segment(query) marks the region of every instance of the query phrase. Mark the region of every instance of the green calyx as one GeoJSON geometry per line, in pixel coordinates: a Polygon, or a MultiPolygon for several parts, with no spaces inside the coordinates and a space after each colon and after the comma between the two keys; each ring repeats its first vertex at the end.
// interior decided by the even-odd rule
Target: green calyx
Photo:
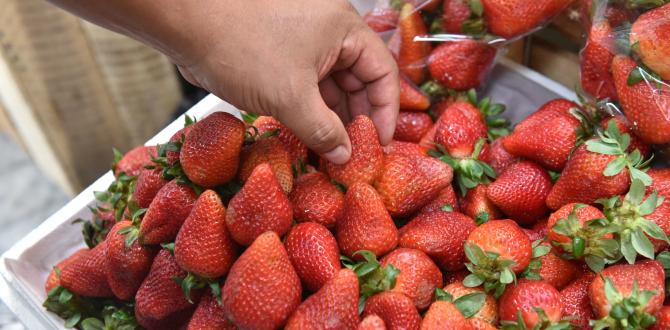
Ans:
{"type": "Polygon", "coordinates": [[[483,286],[486,292],[493,292],[494,297],[499,298],[504,291],[506,285],[516,282],[516,274],[509,268],[516,263],[512,260],[500,259],[498,254],[482,250],[479,246],[466,242],[464,246],[466,256],[470,262],[466,263],[466,267],[471,273],[463,281],[464,286],[469,287],[476,287],[483,286]]]}
{"type": "Polygon", "coordinates": [[[611,224],[615,237],[618,242],[621,253],[628,263],[633,264],[638,254],[650,259],[654,259],[654,247],[649,237],[666,242],[670,242],[667,236],[661,228],[654,222],[644,217],[653,213],[664,201],[664,196],[659,196],[656,191],[652,192],[645,200],[646,191],[644,183],[640,180],[636,179],[632,183],[629,191],[623,199],[618,196],[598,201],[598,202],[604,206],[604,212],[611,224]]]}
{"type": "Polygon", "coordinates": [[[102,311],[102,320],[95,317],[86,318],[81,322],[80,326],[82,330],[106,330],[110,329],[121,330],[133,330],[138,328],[138,324],[133,311],[126,308],[118,308],[114,306],[106,306],[102,311]]]}
{"type": "Polygon", "coordinates": [[[616,124],[615,120],[610,120],[606,131],[598,131],[599,139],[586,141],[588,151],[601,154],[616,156],[604,169],[603,175],[607,177],[611,177],[619,174],[625,168],[628,168],[631,180],[639,180],[643,182],[645,186],[651,185],[652,181],[651,177],[645,172],[653,157],[644,160],[638,148],[628,154],[628,149],[631,141],[631,137],[629,133],[621,134],[616,124]]]}
{"type": "Polygon", "coordinates": [[[435,301],[447,301],[453,303],[458,310],[462,313],[465,318],[470,318],[476,315],[485,303],[486,298],[486,294],[482,292],[473,292],[462,296],[456,299],[454,299],[452,295],[440,288],[437,288],[435,292],[435,301]]]}
{"type": "Polygon", "coordinates": [[[451,97],[456,97],[457,93],[449,89],[441,84],[435,80],[429,80],[420,86],[420,90],[429,96],[433,103],[442,98],[451,97]]]}
{"type": "Polygon", "coordinates": [[[252,125],[260,115],[250,112],[246,111],[242,111],[240,112],[243,120],[247,125],[252,125]]]}
{"type": "Polygon", "coordinates": [[[487,29],[485,22],[483,18],[484,9],[481,0],[467,0],[466,2],[469,7],[471,12],[470,16],[467,20],[462,23],[462,29],[465,34],[471,35],[477,37],[481,37],[486,33],[487,29]]]}
{"type": "Polygon", "coordinates": [[[471,89],[466,92],[466,100],[479,109],[482,114],[484,115],[488,129],[488,139],[492,141],[499,137],[505,136],[509,134],[510,123],[507,119],[500,116],[506,109],[505,104],[492,103],[491,98],[487,97],[479,100],[475,89],[471,89]]]}
{"type": "Polygon", "coordinates": [[[625,5],[629,8],[634,9],[650,9],[654,8],[659,7],[670,2],[669,0],[627,0],[625,5]]]}
{"type": "MultiPolygon", "coordinates": [[[[627,81],[627,86],[632,86],[643,81],[648,84],[654,84],[657,89],[662,89],[664,84],[662,79],[659,75],[649,68],[643,64],[638,64],[629,74],[627,81]]],[[[635,44],[633,44],[632,48],[635,49],[635,44]]]]}
{"type": "Polygon", "coordinates": [[[354,271],[359,279],[360,287],[359,314],[363,311],[366,299],[380,292],[391,290],[395,287],[397,277],[401,270],[392,265],[388,265],[383,267],[372,252],[365,250],[354,252],[354,256],[359,255],[364,258],[364,261],[356,262],[345,256],[339,257],[344,266],[354,271]]]}
{"type": "Polygon", "coordinates": [[[439,144],[435,144],[439,151],[430,150],[429,154],[433,157],[437,158],[451,166],[455,172],[457,184],[462,195],[466,194],[468,190],[476,187],[481,184],[485,184],[489,183],[496,178],[495,170],[487,163],[478,159],[483,147],[486,143],[486,139],[481,139],[476,143],[472,155],[468,158],[459,159],[450,156],[445,148],[439,144]]]}
{"type": "Polygon", "coordinates": [[[86,330],[111,329],[127,330],[136,329],[138,325],[134,315],[134,304],[107,298],[96,298],[80,296],[70,291],[62,286],[57,286],[48,293],[43,305],[47,310],[54,313],[66,321],[64,325],[67,328],[78,328],[86,330]]]}
{"type": "Polygon", "coordinates": [[[189,272],[184,278],[174,277],[173,279],[176,283],[180,285],[183,291],[184,295],[191,304],[195,304],[192,300],[192,294],[193,290],[202,289],[206,287],[209,287],[213,295],[217,300],[219,304],[222,304],[221,295],[220,279],[213,279],[205,278],[189,272]]]}
{"type": "Polygon", "coordinates": [[[89,207],[92,214],[91,220],[86,220],[79,218],[73,221],[72,224],[82,223],[82,235],[86,244],[90,248],[92,248],[104,241],[111,228],[112,224],[102,218],[100,212],[108,211],[99,205],[97,208],[89,207]]]}
{"type": "Polygon", "coordinates": [[[541,258],[545,256],[551,252],[550,246],[542,244],[544,242],[541,240],[537,240],[532,243],[532,253],[531,260],[526,268],[519,276],[525,278],[532,280],[541,280],[542,278],[539,273],[542,266],[541,258]]]}
{"type": "Polygon", "coordinates": [[[599,218],[588,220],[582,226],[576,213],[579,208],[585,207],[587,205],[577,204],[567,218],[559,219],[552,228],[551,231],[571,239],[569,243],[563,242],[551,241],[552,245],[558,247],[564,252],[561,257],[565,259],[572,259],[579,260],[583,258],[586,263],[594,272],[598,272],[602,270],[606,264],[612,263],[620,258],[618,241],[604,237],[608,234],[616,232],[616,227],[611,225],[607,218],[599,218]]]}
{"type": "Polygon", "coordinates": [[[636,280],[633,284],[633,288],[631,294],[625,297],[618,291],[609,277],[603,277],[604,283],[604,290],[607,300],[610,304],[610,313],[602,319],[589,321],[594,330],[609,329],[615,330],[622,329],[646,329],[656,322],[656,318],[652,315],[645,312],[645,308],[656,292],[645,290],[640,292],[636,280]]]}
{"type": "Polygon", "coordinates": [[[576,328],[572,324],[567,321],[553,322],[549,319],[545,311],[541,308],[536,307],[532,309],[537,313],[539,319],[538,323],[534,327],[530,328],[526,325],[521,313],[521,311],[517,311],[516,320],[514,321],[501,321],[501,329],[506,330],[567,330],[576,328]]]}

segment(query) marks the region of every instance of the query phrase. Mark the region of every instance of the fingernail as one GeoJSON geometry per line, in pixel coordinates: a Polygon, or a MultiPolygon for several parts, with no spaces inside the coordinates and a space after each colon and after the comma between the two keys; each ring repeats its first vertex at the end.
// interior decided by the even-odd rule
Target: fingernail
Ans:
{"type": "Polygon", "coordinates": [[[324,157],[331,162],[337,164],[342,164],[346,163],[349,159],[350,157],[350,153],[344,146],[340,145],[341,146],[338,146],[332,150],[323,154],[323,158],[324,157]]]}

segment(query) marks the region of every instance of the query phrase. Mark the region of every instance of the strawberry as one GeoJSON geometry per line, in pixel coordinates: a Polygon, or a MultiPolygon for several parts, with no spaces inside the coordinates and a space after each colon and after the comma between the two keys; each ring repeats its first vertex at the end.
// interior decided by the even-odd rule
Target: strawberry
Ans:
{"type": "Polygon", "coordinates": [[[347,132],[351,141],[352,149],[351,158],[347,163],[340,165],[328,162],[326,166],[327,172],[332,179],[348,187],[357,182],[372,184],[379,173],[383,164],[383,152],[375,126],[371,119],[366,116],[361,115],[354,118],[347,126],[347,132]]]}
{"type": "Polygon", "coordinates": [[[361,250],[371,251],[376,256],[381,256],[395,248],[398,242],[398,231],[382,200],[373,187],[363,183],[356,183],[347,190],[345,197],[345,207],[343,215],[336,223],[336,236],[342,253],[347,256],[352,257],[355,252],[361,250]]]}
{"type": "Polygon", "coordinates": [[[242,182],[246,182],[255,168],[262,163],[266,163],[270,165],[280,185],[286,194],[290,193],[293,187],[293,172],[291,162],[291,157],[280,140],[275,136],[265,138],[261,137],[252,144],[243,148],[240,157],[240,166],[238,176],[242,182]]]}
{"type": "Polygon", "coordinates": [[[565,319],[569,320],[575,326],[580,329],[590,329],[588,320],[593,319],[593,313],[588,294],[588,289],[596,274],[590,272],[586,272],[580,277],[568,285],[560,291],[562,309],[565,319]]]}
{"type": "Polygon", "coordinates": [[[421,322],[421,318],[412,301],[410,298],[401,293],[388,291],[377,294],[369,298],[365,304],[365,307],[362,315],[364,318],[370,315],[377,315],[383,320],[388,330],[413,329],[418,330],[421,322]]]}
{"type": "Polygon", "coordinates": [[[300,304],[301,296],[300,280],[292,266],[286,251],[276,233],[272,232],[266,232],[258,236],[255,240],[233,265],[224,284],[222,295],[226,318],[240,328],[253,329],[275,329],[281,327],[300,304]]]}
{"type": "Polygon", "coordinates": [[[137,229],[131,221],[124,221],[115,224],[111,230],[107,240],[106,261],[106,274],[107,282],[117,298],[121,300],[131,300],[134,296],[145,278],[149,272],[154,258],[159,250],[152,247],[139,244],[137,240],[137,229]],[[128,233],[133,230],[136,233],[128,233]]]}
{"type": "Polygon", "coordinates": [[[553,246],[567,259],[584,259],[593,271],[601,271],[607,259],[616,260],[618,253],[618,243],[613,240],[613,236],[608,230],[609,223],[602,212],[593,206],[571,203],[563,206],[551,215],[547,224],[547,237],[553,246]]]}
{"type": "Polygon", "coordinates": [[[394,137],[395,140],[417,143],[420,141],[422,136],[428,131],[433,124],[431,117],[427,113],[404,112],[401,111],[398,115],[394,137]]]}
{"type": "Polygon", "coordinates": [[[506,137],[503,143],[504,148],[511,154],[516,156],[530,159],[551,170],[558,171],[563,169],[576,145],[582,140],[590,135],[590,131],[586,125],[586,119],[581,119],[572,114],[579,110],[578,105],[565,99],[556,99],[546,103],[534,113],[519,123],[510,136],[506,137]]]}
{"type": "Polygon", "coordinates": [[[416,84],[422,83],[425,78],[425,61],[428,57],[431,50],[431,43],[423,41],[415,41],[414,38],[418,36],[422,36],[427,34],[427,29],[419,11],[411,3],[407,3],[400,9],[399,21],[398,25],[400,37],[400,42],[398,56],[398,65],[400,72],[407,76],[410,80],[416,84]]]}
{"type": "Polygon", "coordinates": [[[315,222],[328,227],[333,227],[344,211],[344,195],[335,185],[331,183],[327,176],[319,172],[303,174],[297,179],[294,188],[289,197],[293,208],[294,219],[299,222],[315,222]]]}
{"type": "Polygon", "coordinates": [[[524,279],[520,279],[516,285],[509,286],[499,300],[499,314],[502,322],[516,321],[520,324],[525,324],[526,328],[531,329],[540,324],[553,324],[560,321],[562,314],[561,297],[559,292],[555,288],[545,281],[535,281],[524,279]]]}
{"type": "Polygon", "coordinates": [[[203,296],[199,303],[188,324],[187,330],[235,330],[238,328],[225,319],[223,306],[210,291],[208,293],[203,296]]]}
{"type": "Polygon", "coordinates": [[[484,293],[484,289],[480,287],[474,288],[467,287],[462,284],[462,281],[458,281],[445,286],[444,291],[452,296],[456,301],[458,298],[471,296],[480,292],[485,297],[478,311],[468,319],[479,319],[489,324],[497,324],[498,320],[498,307],[496,299],[492,295],[484,293]]]}
{"type": "Polygon", "coordinates": [[[414,112],[419,111],[424,111],[430,107],[430,101],[429,96],[420,89],[411,81],[405,76],[401,75],[399,80],[400,82],[400,91],[399,108],[404,111],[410,111],[414,112]]]}
{"type": "Polygon", "coordinates": [[[492,201],[488,197],[487,190],[488,192],[488,185],[481,184],[467,191],[466,195],[460,200],[460,207],[463,214],[473,218],[479,223],[496,219],[502,219],[502,213],[492,201]]]}
{"type": "Polygon", "coordinates": [[[179,185],[176,180],[172,180],[163,186],[156,195],[149,206],[140,225],[140,242],[143,244],[157,244],[170,241],[174,239],[183,223],[190,213],[197,198],[195,193],[191,187],[184,185],[179,185]]]}
{"type": "Polygon", "coordinates": [[[479,318],[469,318],[468,321],[472,327],[473,330],[496,330],[497,328],[493,325],[479,318]]]}
{"type": "Polygon", "coordinates": [[[153,169],[143,169],[140,173],[134,190],[132,196],[133,200],[135,200],[140,208],[148,208],[155,197],[160,190],[168,181],[162,178],[162,169],[157,168],[153,169]]]}
{"type": "Polygon", "coordinates": [[[503,173],[509,166],[519,161],[519,158],[513,155],[506,150],[504,146],[504,142],[507,137],[499,137],[490,143],[489,148],[483,150],[480,156],[481,160],[489,164],[495,171],[498,175],[503,173]]]}
{"type": "Polygon", "coordinates": [[[386,330],[386,326],[384,322],[379,316],[372,314],[363,319],[359,324],[357,328],[357,330],[386,330]]]}
{"type": "Polygon", "coordinates": [[[394,29],[397,25],[399,16],[399,12],[392,8],[375,8],[367,13],[363,18],[366,24],[374,31],[378,33],[388,31],[394,29]]]}
{"type": "Polygon", "coordinates": [[[524,228],[523,229],[524,231],[532,242],[539,240],[544,240],[547,235],[547,219],[541,219],[536,222],[530,229],[524,228]]]}
{"type": "Polygon", "coordinates": [[[387,155],[395,154],[409,156],[428,156],[427,149],[418,144],[414,143],[406,142],[402,141],[392,140],[388,145],[383,147],[384,154],[387,155]]]}
{"type": "Polygon", "coordinates": [[[175,240],[174,254],[177,262],[182,269],[199,276],[212,279],[224,276],[232,265],[237,255],[237,247],[230,237],[225,224],[226,210],[216,192],[207,189],[198,198],[190,214],[184,222],[175,240]]]}
{"type": "Polygon", "coordinates": [[[175,282],[173,278],[182,278],[186,276],[186,272],[179,268],[173,255],[167,249],[162,249],[157,255],[147,276],[142,283],[135,297],[135,315],[138,322],[143,328],[152,329],[179,328],[179,325],[184,324],[188,321],[195,307],[189,300],[195,303],[199,301],[202,292],[198,290],[192,291],[189,297],[185,296],[180,285],[175,282]]]}
{"type": "Polygon", "coordinates": [[[448,33],[463,34],[464,30],[464,23],[470,18],[472,11],[467,1],[461,0],[443,0],[442,28],[448,33]]]}
{"type": "Polygon", "coordinates": [[[597,99],[609,98],[610,100],[617,101],[617,96],[611,72],[611,64],[614,57],[615,43],[615,37],[609,22],[606,20],[601,20],[590,27],[590,30],[586,44],[581,53],[581,84],[583,89],[597,99]]]}
{"type": "Polygon", "coordinates": [[[301,223],[293,227],[287,236],[284,243],[287,253],[296,272],[306,288],[315,293],[332,278],[333,278],[340,269],[339,250],[336,240],[327,228],[317,223],[309,222],[301,223]]]}
{"type": "Polygon", "coordinates": [[[490,32],[504,38],[509,39],[526,34],[550,19],[572,3],[572,0],[545,0],[530,2],[519,0],[481,0],[484,10],[484,17],[487,25],[490,32]]]}
{"type": "Polygon", "coordinates": [[[292,160],[292,164],[297,165],[301,162],[306,164],[308,153],[308,149],[288,128],[272,117],[268,116],[260,116],[253,122],[253,126],[257,128],[259,135],[269,134],[278,129],[277,137],[284,145],[284,146],[291,156],[292,160]]]}
{"type": "Polygon", "coordinates": [[[112,297],[113,293],[107,281],[106,274],[107,261],[106,254],[108,244],[106,239],[86,253],[81,254],[80,257],[76,258],[68,265],[61,270],[60,279],[60,285],[78,295],[94,297],[112,297]]]}
{"type": "Polygon", "coordinates": [[[395,286],[391,291],[402,293],[411,299],[419,310],[426,309],[432,302],[435,289],[442,287],[442,274],[439,269],[425,253],[419,250],[404,248],[398,248],[385,256],[381,261],[381,265],[384,267],[392,265],[400,271],[396,278],[395,286]]]}
{"type": "Polygon", "coordinates": [[[282,236],[288,231],[291,225],[293,216],[291,203],[279,184],[270,165],[264,162],[256,167],[240,191],[230,200],[226,214],[226,226],[233,240],[239,244],[245,246],[249,245],[262,233],[271,230],[282,236]]]}
{"type": "Polygon", "coordinates": [[[649,329],[653,330],[657,330],[670,329],[670,306],[665,305],[667,306],[663,306],[656,316],[656,323],[649,329]]]}
{"type": "Polygon", "coordinates": [[[472,327],[468,321],[452,302],[444,301],[435,301],[430,307],[426,313],[421,323],[420,330],[472,330],[472,327]]]}
{"type": "Polygon", "coordinates": [[[667,111],[670,106],[667,100],[663,95],[670,93],[668,85],[654,83],[650,74],[637,66],[634,60],[627,56],[617,55],[612,62],[612,71],[617,92],[624,114],[631,122],[635,123],[635,133],[647,144],[662,144],[670,142],[670,122],[667,111]],[[651,79],[650,83],[644,80],[645,75],[647,80],[651,79]]]}
{"type": "Polygon", "coordinates": [[[535,163],[528,161],[520,161],[512,165],[494,182],[487,187],[487,197],[501,210],[507,215],[521,224],[529,225],[546,215],[548,211],[545,201],[552,185],[551,179],[545,170],[535,163]]]}
{"type": "Polygon", "coordinates": [[[123,173],[129,176],[138,176],[144,167],[152,164],[151,157],[157,157],[157,151],[156,146],[139,146],[132,149],[124,155],[115,150],[115,157],[116,159],[113,165],[113,171],[116,177],[119,177],[123,173]]]}
{"type": "Polygon", "coordinates": [[[420,210],[421,213],[428,213],[436,211],[440,211],[449,210],[457,212],[460,212],[460,208],[459,206],[457,197],[452,185],[448,185],[442,189],[434,199],[420,210]]]}
{"type": "Polygon", "coordinates": [[[468,236],[476,227],[474,220],[460,213],[454,212],[448,212],[436,211],[438,212],[421,213],[400,229],[399,234],[400,234],[399,245],[404,248],[410,248],[422,251],[432,258],[444,271],[456,271],[464,268],[464,261],[465,257],[463,245],[468,236]]]}
{"type": "Polygon", "coordinates": [[[476,143],[481,139],[487,137],[487,127],[484,116],[475,106],[468,102],[462,101],[456,101],[449,106],[441,116],[437,119],[436,126],[437,126],[434,141],[444,147],[450,156],[457,158],[464,158],[472,154],[476,143]]]}
{"type": "MultiPolygon", "coordinates": [[[[550,252],[536,259],[542,264],[537,271],[539,278],[543,280],[558,290],[560,290],[577,278],[581,273],[580,268],[575,262],[561,258],[553,252],[550,252]]],[[[550,247],[549,243],[544,242],[540,245],[550,247]]]]}
{"type": "Polygon", "coordinates": [[[359,286],[358,279],[353,271],[346,269],[342,269],[317,292],[305,300],[292,315],[288,321],[285,329],[289,330],[294,329],[355,329],[359,321],[358,310],[359,286]]]}
{"type": "Polygon", "coordinates": [[[45,291],[48,295],[54,288],[61,285],[60,277],[63,269],[67,267],[73,263],[79,258],[88,254],[90,250],[85,248],[83,248],[78,250],[66,258],[57,263],[57,265],[53,267],[49,274],[45,283],[45,291]]]}
{"type": "Polygon", "coordinates": [[[237,172],[240,152],[245,134],[244,123],[229,113],[221,112],[215,112],[195,124],[185,138],[180,151],[180,162],[186,176],[193,182],[204,187],[211,187],[225,183],[231,180],[237,172]]]}
{"type": "Polygon", "coordinates": [[[663,80],[670,80],[670,64],[667,60],[670,55],[670,47],[662,40],[667,40],[670,36],[670,5],[666,4],[656,8],[652,9],[644,13],[637,18],[631,27],[630,35],[630,42],[634,51],[641,59],[644,64],[660,76],[663,80]]]}
{"type": "Polygon", "coordinates": [[[431,128],[424,134],[419,142],[419,145],[424,148],[428,150],[434,150],[436,146],[435,145],[435,141],[434,141],[437,130],[437,125],[433,124],[431,128]]]}
{"type": "Polygon", "coordinates": [[[580,19],[585,30],[588,30],[591,26],[591,22],[592,16],[601,17],[605,18],[611,26],[616,27],[621,25],[624,23],[629,22],[634,15],[634,11],[628,8],[620,7],[620,3],[608,3],[606,8],[593,8],[593,0],[580,0],[580,19]]]}
{"type": "Polygon", "coordinates": [[[620,328],[628,326],[639,328],[646,328],[655,322],[654,315],[661,310],[665,295],[664,284],[665,275],[663,268],[659,262],[650,260],[645,260],[632,265],[623,264],[611,266],[602,271],[593,281],[589,288],[589,295],[592,306],[598,320],[593,323],[594,328],[601,329],[605,327],[612,328],[620,328]]]}
{"type": "Polygon", "coordinates": [[[406,216],[418,210],[436,197],[439,192],[451,182],[453,175],[452,169],[446,164],[430,157],[416,156],[386,155],[384,159],[384,163],[380,174],[375,183],[376,188],[386,208],[392,216],[406,216]]]}
{"type": "Polygon", "coordinates": [[[428,67],[431,77],[447,88],[460,91],[464,91],[473,88],[478,88],[491,68],[496,54],[496,49],[486,43],[471,39],[464,39],[455,41],[447,41],[442,43],[433,50],[427,60],[428,67]]]}
{"type": "Polygon", "coordinates": [[[527,267],[531,260],[532,248],[530,240],[517,224],[511,220],[496,220],[487,222],[474,229],[469,235],[464,246],[466,258],[470,261],[465,265],[471,273],[464,280],[464,285],[471,287],[476,287],[483,284],[487,291],[495,290],[494,294],[497,298],[502,294],[506,285],[511,283],[516,279],[515,274],[519,273],[527,267]]]}

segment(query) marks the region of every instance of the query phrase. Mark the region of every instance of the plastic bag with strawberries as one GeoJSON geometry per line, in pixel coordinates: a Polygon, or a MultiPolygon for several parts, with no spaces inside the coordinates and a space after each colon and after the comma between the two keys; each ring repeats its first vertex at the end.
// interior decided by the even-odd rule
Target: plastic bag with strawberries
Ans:
{"type": "Polygon", "coordinates": [[[581,15],[587,38],[585,45],[581,53],[581,80],[582,90],[613,115],[623,114],[636,133],[645,143],[659,146],[660,152],[668,146],[661,147],[670,143],[670,0],[581,0],[581,15]]]}

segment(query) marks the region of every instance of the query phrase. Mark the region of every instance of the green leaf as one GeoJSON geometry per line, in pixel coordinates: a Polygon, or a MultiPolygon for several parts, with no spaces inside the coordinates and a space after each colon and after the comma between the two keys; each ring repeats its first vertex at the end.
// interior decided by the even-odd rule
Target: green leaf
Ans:
{"type": "Polygon", "coordinates": [[[619,156],[610,162],[606,167],[603,173],[604,175],[609,177],[614,176],[618,174],[623,170],[627,163],[627,160],[625,156],[619,156]]]}
{"type": "Polygon", "coordinates": [[[490,216],[488,212],[483,211],[479,213],[478,213],[475,218],[475,221],[477,225],[478,226],[485,223],[489,221],[490,216]]]}
{"type": "Polygon", "coordinates": [[[654,222],[646,219],[639,222],[640,228],[648,235],[653,238],[664,241],[670,243],[668,237],[662,229],[654,222]]]}
{"type": "Polygon", "coordinates": [[[91,317],[83,320],[80,325],[83,330],[106,330],[105,325],[103,322],[96,318],[91,317]]]}
{"type": "Polygon", "coordinates": [[[640,180],[645,186],[649,186],[651,185],[653,180],[652,179],[647,173],[635,167],[629,166],[630,175],[633,180],[640,180]]]}
{"type": "Polygon", "coordinates": [[[639,212],[641,216],[645,216],[650,214],[653,213],[660,204],[659,202],[658,204],[658,195],[656,191],[655,191],[651,194],[650,194],[644,202],[640,204],[639,211],[639,212]]]}
{"type": "Polygon", "coordinates": [[[500,276],[500,282],[505,284],[509,284],[515,281],[515,275],[509,268],[505,268],[501,271],[500,276]]]}
{"type": "Polygon", "coordinates": [[[622,153],[621,149],[618,146],[605,143],[605,142],[597,140],[590,140],[586,142],[587,150],[596,153],[607,155],[621,155],[622,153]]]}
{"type": "Polygon", "coordinates": [[[622,298],[620,294],[609,277],[603,277],[604,283],[604,290],[607,301],[613,304],[617,302],[622,298]]]}
{"type": "Polygon", "coordinates": [[[465,318],[470,318],[479,312],[484,303],[486,298],[486,294],[482,292],[474,292],[462,296],[458,298],[454,301],[454,304],[458,310],[462,313],[465,318]]]}
{"type": "Polygon", "coordinates": [[[469,6],[472,13],[477,16],[481,17],[483,14],[484,9],[480,0],[469,0],[468,3],[469,6]]]}
{"type": "Polygon", "coordinates": [[[630,234],[621,237],[620,246],[622,255],[623,255],[626,260],[629,264],[634,264],[637,254],[632,244],[630,234]]]}
{"type": "Polygon", "coordinates": [[[663,268],[667,270],[670,269],[670,252],[668,251],[663,251],[657,255],[656,260],[660,262],[663,266],[663,268]]]}
{"type": "Polygon", "coordinates": [[[538,258],[547,255],[549,252],[550,254],[551,249],[549,246],[545,245],[540,245],[533,249],[532,254],[532,258],[538,258]]]}
{"type": "Polygon", "coordinates": [[[67,328],[73,328],[78,324],[81,319],[81,313],[76,313],[73,315],[65,320],[64,326],[67,328]]]}
{"type": "Polygon", "coordinates": [[[108,191],[94,191],[93,193],[96,200],[103,202],[105,202],[109,201],[111,195],[110,194],[108,191]]]}
{"type": "Polygon", "coordinates": [[[370,262],[366,263],[360,264],[360,267],[356,267],[355,272],[356,274],[359,278],[369,274],[379,268],[379,264],[371,263],[370,262]]]}
{"type": "Polygon", "coordinates": [[[632,236],[632,244],[636,251],[641,255],[646,257],[650,259],[654,259],[654,249],[653,245],[640,228],[636,229],[638,230],[633,231],[632,236]]]}
{"type": "Polygon", "coordinates": [[[641,71],[643,69],[638,66],[633,69],[630,73],[627,79],[627,85],[632,86],[638,83],[643,81],[644,79],[643,75],[641,71]]]}
{"type": "Polygon", "coordinates": [[[68,290],[62,290],[57,301],[61,304],[67,304],[73,297],[73,293],[68,290]]]}
{"type": "Polygon", "coordinates": [[[626,196],[626,199],[630,201],[631,204],[635,205],[639,205],[642,201],[645,195],[645,191],[646,189],[644,183],[640,180],[633,180],[631,185],[629,191],[626,196]]]}
{"type": "Polygon", "coordinates": [[[454,210],[452,206],[453,205],[448,204],[441,206],[441,210],[447,212],[453,212],[454,210]]]}
{"type": "Polygon", "coordinates": [[[485,281],[478,276],[474,274],[470,274],[465,277],[463,281],[463,285],[467,287],[477,287],[481,286],[484,282],[485,281]]]}
{"type": "Polygon", "coordinates": [[[445,301],[452,302],[453,300],[453,296],[449,293],[440,288],[436,288],[435,293],[435,297],[436,301],[445,301]]]}
{"type": "Polygon", "coordinates": [[[603,270],[605,265],[605,261],[603,258],[596,256],[592,255],[589,255],[585,256],[584,260],[591,270],[595,272],[599,272],[603,270]]]}

